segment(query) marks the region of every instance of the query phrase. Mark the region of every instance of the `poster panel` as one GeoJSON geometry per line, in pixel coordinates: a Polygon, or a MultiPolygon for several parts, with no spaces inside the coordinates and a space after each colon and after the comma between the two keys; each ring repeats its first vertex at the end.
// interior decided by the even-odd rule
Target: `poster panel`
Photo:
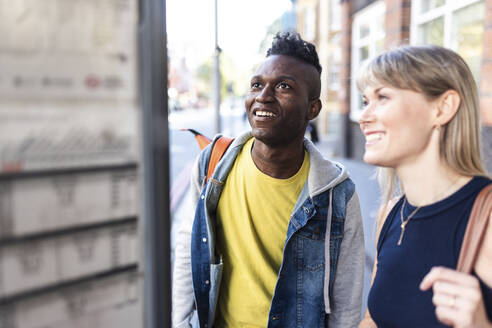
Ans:
{"type": "Polygon", "coordinates": [[[137,19],[136,0],[0,0],[0,173],[120,164],[136,161],[137,118],[138,110],[136,69],[137,65],[136,47],[137,19]]]}

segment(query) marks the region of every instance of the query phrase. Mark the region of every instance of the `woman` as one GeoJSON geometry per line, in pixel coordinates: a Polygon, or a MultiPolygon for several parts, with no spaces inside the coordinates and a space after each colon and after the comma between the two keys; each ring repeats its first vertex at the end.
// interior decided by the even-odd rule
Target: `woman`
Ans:
{"type": "Polygon", "coordinates": [[[455,271],[461,245],[472,206],[477,194],[491,182],[483,168],[480,149],[480,126],[477,90],[472,74],[463,59],[452,51],[436,46],[406,46],[382,54],[370,62],[358,75],[358,85],[363,95],[364,109],[359,122],[366,139],[364,161],[380,167],[380,182],[384,196],[378,228],[377,259],[374,267],[372,287],[368,299],[368,311],[359,327],[492,327],[492,224],[489,224],[472,276],[455,271]]]}

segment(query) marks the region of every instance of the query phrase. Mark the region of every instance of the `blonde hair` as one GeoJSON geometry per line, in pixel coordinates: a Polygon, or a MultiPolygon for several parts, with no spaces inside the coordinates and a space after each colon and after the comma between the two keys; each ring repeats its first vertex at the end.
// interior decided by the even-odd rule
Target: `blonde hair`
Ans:
{"type": "MultiPolygon", "coordinates": [[[[441,127],[440,142],[440,156],[448,167],[459,174],[467,176],[487,176],[483,165],[481,149],[479,101],[477,87],[471,71],[465,62],[457,53],[442,47],[430,45],[428,46],[403,46],[381,54],[366,64],[359,72],[357,78],[357,87],[362,91],[366,86],[385,85],[400,89],[407,89],[421,93],[429,100],[435,100],[445,92],[449,90],[455,90],[460,96],[460,105],[456,114],[446,125],[441,127]]],[[[400,187],[394,169],[386,168],[380,168],[378,174],[378,181],[382,191],[381,208],[379,214],[381,220],[385,212],[386,206],[391,198],[400,187]]]]}

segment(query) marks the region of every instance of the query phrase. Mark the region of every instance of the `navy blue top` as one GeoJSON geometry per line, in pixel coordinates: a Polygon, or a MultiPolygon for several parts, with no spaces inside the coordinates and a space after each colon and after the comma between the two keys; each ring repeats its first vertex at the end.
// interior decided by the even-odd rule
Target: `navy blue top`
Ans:
{"type": "MultiPolygon", "coordinates": [[[[396,246],[401,232],[401,207],[403,203],[403,196],[397,203],[389,214],[382,228],[378,243],[378,259],[377,272],[368,299],[368,307],[372,318],[379,328],[396,327],[446,327],[437,320],[432,299],[433,294],[432,289],[423,292],[418,288],[422,280],[432,267],[437,266],[456,268],[459,254],[469,216],[475,199],[481,189],[492,181],[482,177],[475,177],[468,183],[450,196],[436,203],[420,208],[407,224],[401,246],[396,246]]],[[[489,318],[492,319],[492,289],[482,283],[482,291],[489,318]]],[[[416,207],[406,203],[403,214],[406,220],[416,207]]]]}

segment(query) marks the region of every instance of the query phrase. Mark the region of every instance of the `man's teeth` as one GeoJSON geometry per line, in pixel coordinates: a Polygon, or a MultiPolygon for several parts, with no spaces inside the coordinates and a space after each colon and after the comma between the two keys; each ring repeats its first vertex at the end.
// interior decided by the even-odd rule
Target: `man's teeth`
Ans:
{"type": "Polygon", "coordinates": [[[276,115],[274,113],[265,111],[256,111],[256,116],[265,117],[275,117],[276,115]]]}
{"type": "Polygon", "coordinates": [[[383,133],[371,133],[373,134],[366,135],[366,141],[369,142],[376,141],[381,139],[383,135],[383,133]]]}

